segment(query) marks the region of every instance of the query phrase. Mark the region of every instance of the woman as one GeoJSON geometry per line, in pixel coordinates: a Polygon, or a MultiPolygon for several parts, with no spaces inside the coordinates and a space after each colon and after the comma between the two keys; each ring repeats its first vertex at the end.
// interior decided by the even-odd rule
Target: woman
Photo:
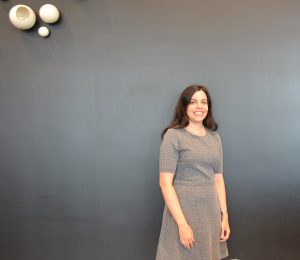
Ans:
{"type": "Polygon", "coordinates": [[[183,91],[178,101],[173,121],[163,132],[163,140],[161,144],[159,168],[160,172],[160,185],[165,202],[165,206],[157,253],[156,260],[190,260],[219,260],[228,256],[226,241],[229,237],[230,232],[226,200],[225,187],[223,175],[223,159],[221,139],[215,131],[218,127],[213,117],[211,100],[207,89],[200,85],[191,85],[183,91]]]}

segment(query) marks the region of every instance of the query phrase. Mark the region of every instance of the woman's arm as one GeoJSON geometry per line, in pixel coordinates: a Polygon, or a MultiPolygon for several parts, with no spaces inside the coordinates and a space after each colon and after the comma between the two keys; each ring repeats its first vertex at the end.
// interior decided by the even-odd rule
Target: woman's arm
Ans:
{"type": "Polygon", "coordinates": [[[230,234],[230,230],[228,218],[227,204],[226,201],[226,194],[224,178],[222,173],[218,173],[214,175],[214,179],[217,195],[220,207],[222,217],[221,226],[220,242],[224,241],[228,240],[230,234]]]}
{"type": "Polygon", "coordinates": [[[166,205],[173,217],[178,226],[179,232],[180,240],[184,247],[188,249],[192,248],[195,241],[194,238],[193,232],[191,228],[188,224],[180,205],[176,192],[173,186],[173,183],[174,173],[160,172],[160,178],[159,182],[166,205]]]}

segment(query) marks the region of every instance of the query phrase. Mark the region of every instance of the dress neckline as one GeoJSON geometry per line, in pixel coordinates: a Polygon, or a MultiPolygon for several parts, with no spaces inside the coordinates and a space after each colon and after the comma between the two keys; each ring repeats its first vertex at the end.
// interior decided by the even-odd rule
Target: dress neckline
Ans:
{"type": "Polygon", "coordinates": [[[195,134],[191,132],[184,127],[183,129],[189,134],[196,137],[201,138],[205,138],[208,134],[208,132],[206,131],[208,131],[206,127],[205,130],[205,135],[202,136],[198,135],[195,134]]]}

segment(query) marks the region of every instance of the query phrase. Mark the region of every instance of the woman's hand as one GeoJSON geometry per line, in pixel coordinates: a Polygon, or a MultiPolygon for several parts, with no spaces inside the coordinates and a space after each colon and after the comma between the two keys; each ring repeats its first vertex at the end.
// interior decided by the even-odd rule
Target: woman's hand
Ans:
{"type": "Polygon", "coordinates": [[[220,217],[222,217],[221,224],[220,243],[221,242],[223,242],[229,239],[230,231],[229,223],[228,219],[228,215],[226,214],[225,214],[220,217]]]}
{"type": "Polygon", "coordinates": [[[178,226],[179,230],[179,233],[180,241],[185,248],[189,249],[193,248],[195,240],[194,237],[193,232],[190,226],[186,223],[178,226]]]}

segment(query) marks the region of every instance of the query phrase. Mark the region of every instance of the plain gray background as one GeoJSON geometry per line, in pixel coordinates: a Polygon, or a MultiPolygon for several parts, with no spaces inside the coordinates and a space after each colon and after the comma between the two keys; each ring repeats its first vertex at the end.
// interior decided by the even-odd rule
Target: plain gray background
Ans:
{"type": "MultiPolygon", "coordinates": [[[[161,221],[163,202],[158,184],[158,155],[161,131],[170,121],[180,92],[189,84],[200,83],[208,87],[212,96],[215,115],[223,142],[228,202],[232,232],[229,248],[231,257],[243,260],[300,260],[300,159],[300,121],[300,2],[295,0],[160,0],[145,1],[131,0],[63,0],[51,2],[59,8],[62,18],[58,24],[48,26],[52,34],[47,40],[38,36],[37,30],[42,21],[29,31],[23,32],[13,27],[8,20],[8,11],[20,1],[0,1],[0,159],[0,258],[4,260],[154,259],[161,221]]],[[[44,1],[23,1],[37,12],[44,1]]]]}

